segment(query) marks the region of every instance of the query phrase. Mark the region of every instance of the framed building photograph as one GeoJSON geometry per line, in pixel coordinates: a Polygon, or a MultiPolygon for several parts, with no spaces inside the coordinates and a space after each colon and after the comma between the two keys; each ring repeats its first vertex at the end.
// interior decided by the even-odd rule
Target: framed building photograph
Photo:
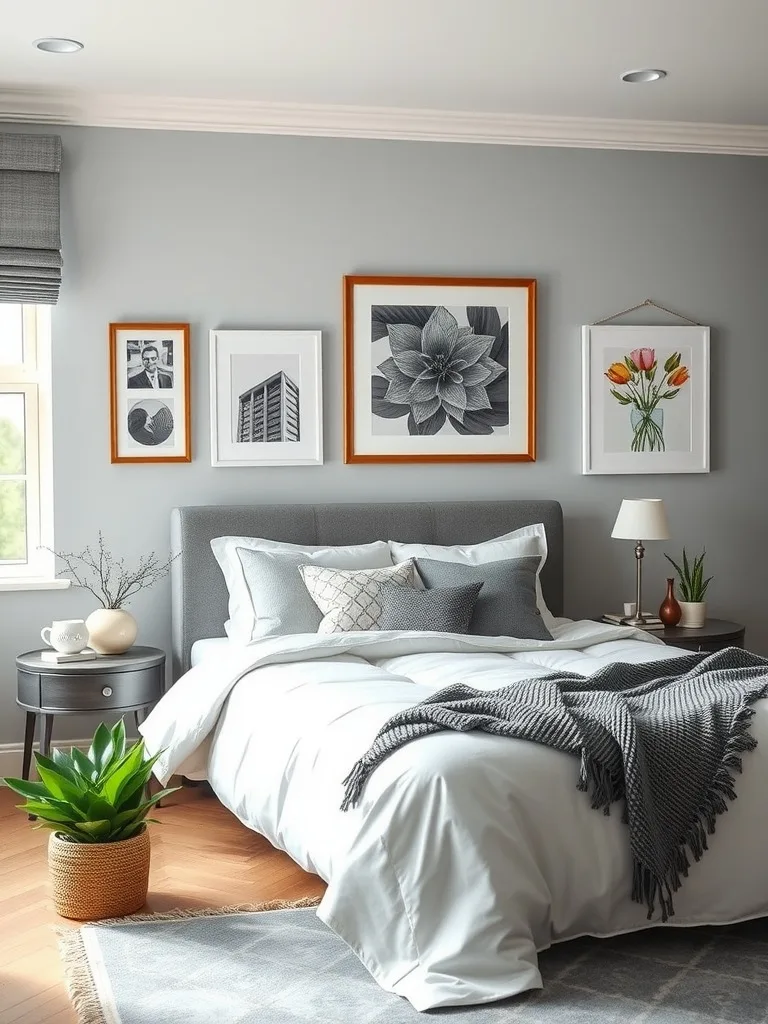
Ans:
{"type": "Polygon", "coordinates": [[[127,323],[110,323],[109,328],[111,415],[111,459],[112,463],[191,462],[189,346],[189,324],[127,323]]]}
{"type": "Polygon", "coordinates": [[[348,276],[344,278],[345,412],[345,463],[469,462],[474,461],[533,461],[535,457],[535,381],[536,281],[532,279],[500,279],[348,276]]]}
{"type": "Polygon", "coordinates": [[[320,331],[214,330],[210,334],[211,461],[213,467],[319,465],[323,462],[322,429],[322,360],[320,331]]]}
{"type": "Polygon", "coordinates": [[[710,386],[709,327],[696,326],[605,326],[582,327],[582,360],[583,421],[582,472],[586,474],[709,473],[709,392],[710,386]]]}

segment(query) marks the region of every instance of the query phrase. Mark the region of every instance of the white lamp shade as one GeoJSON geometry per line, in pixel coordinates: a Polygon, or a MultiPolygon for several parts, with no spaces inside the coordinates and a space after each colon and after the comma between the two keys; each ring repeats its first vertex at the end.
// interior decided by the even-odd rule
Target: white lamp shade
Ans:
{"type": "Polygon", "coordinates": [[[669,527],[665,507],[662,499],[623,499],[611,534],[612,538],[634,540],[665,540],[670,538],[669,527]]]}

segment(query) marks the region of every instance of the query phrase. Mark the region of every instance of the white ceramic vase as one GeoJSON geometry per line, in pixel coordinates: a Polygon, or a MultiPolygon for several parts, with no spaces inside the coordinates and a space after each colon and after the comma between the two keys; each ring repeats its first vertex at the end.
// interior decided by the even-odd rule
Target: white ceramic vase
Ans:
{"type": "Polygon", "coordinates": [[[89,634],[89,645],[97,654],[121,654],[128,650],[136,640],[138,629],[136,621],[130,613],[122,609],[108,609],[100,608],[91,613],[86,620],[86,624],[89,634]]]}
{"type": "Polygon", "coordinates": [[[690,602],[678,601],[683,614],[678,625],[683,628],[701,628],[705,625],[706,615],[706,602],[690,602]]]}

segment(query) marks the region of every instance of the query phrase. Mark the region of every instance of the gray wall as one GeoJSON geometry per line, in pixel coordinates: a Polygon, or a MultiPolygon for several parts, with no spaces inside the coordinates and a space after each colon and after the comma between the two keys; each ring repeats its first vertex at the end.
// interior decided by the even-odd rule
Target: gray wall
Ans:
{"type": "MultiPolygon", "coordinates": [[[[669,545],[648,544],[647,606],[662,600],[666,571],[660,550],[708,546],[711,613],[747,623],[748,645],[768,654],[765,613],[766,379],[768,162],[753,158],[72,128],[62,128],[65,281],[54,319],[54,395],[56,546],[79,551],[101,528],[114,549],[130,557],[147,548],[167,550],[169,509],[183,503],[549,497],[561,500],[566,516],[566,603],[572,616],[592,616],[632,598],[634,562],[631,543],[610,540],[612,522],[622,496],[661,496],[667,500],[674,538],[669,545]],[[538,460],[534,464],[434,466],[345,466],[341,459],[341,277],[352,272],[532,276],[539,280],[538,460]],[[712,474],[651,477],[584,477],[580,475],[580,326],[650,296],[712,326],[712,474]],[[322,468],[214,469],[209,466],[207,332],[214,328],[322,328],[324,338],[326,463],[322,468]],[[109,464],[107,322],[139,318],[192,322],[193,461],[191,465],[139,466],[109,464]]],[[[0,594],[0,743],[21,740],[22,717],[15,706],[14,654],[39,645],[38,628],[53,618],[87,615],[94,603],[81,591],[0,594]]],[[[168,586],[163,584],[133,602],[143,642],[167,647],[169,632],[168,586]]],[[[87,736],[94,721],[61,721],[58,735],[87,736]]]]}

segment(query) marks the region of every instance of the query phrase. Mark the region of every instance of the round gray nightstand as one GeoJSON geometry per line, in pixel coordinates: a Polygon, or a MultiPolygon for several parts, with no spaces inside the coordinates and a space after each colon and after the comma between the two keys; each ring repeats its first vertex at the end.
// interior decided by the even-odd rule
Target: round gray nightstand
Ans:
{"type": "Polygon", "coordinates": [[[716,619],[707,619],[704,626],[699,628],[666,627],[663,631],[654,632],[665,644],[699,652],[714,652],[729,646],[744,647],[745,635],[745,626],[739,623],[716,619]]]}
{"type": "Polygon", "coordinates": [[[26,711],[26,720],[23,759],[22,778],[29,778],[37,715],[41,716],[40,752],[49,757],[54,717],[60,714],[78,714],[98,712],[118,713],[133,711],[137,727],[142,722],[138,712],[147,710],[158,701],[164,692],[165,670],[165,653],[157,648],[134,646],[124,654],[98,656],[93,660],[66,662],[58,664],[45,661],[40,657],[41,651],[28,652],[17,656],[17,704],[26,711]]]}

